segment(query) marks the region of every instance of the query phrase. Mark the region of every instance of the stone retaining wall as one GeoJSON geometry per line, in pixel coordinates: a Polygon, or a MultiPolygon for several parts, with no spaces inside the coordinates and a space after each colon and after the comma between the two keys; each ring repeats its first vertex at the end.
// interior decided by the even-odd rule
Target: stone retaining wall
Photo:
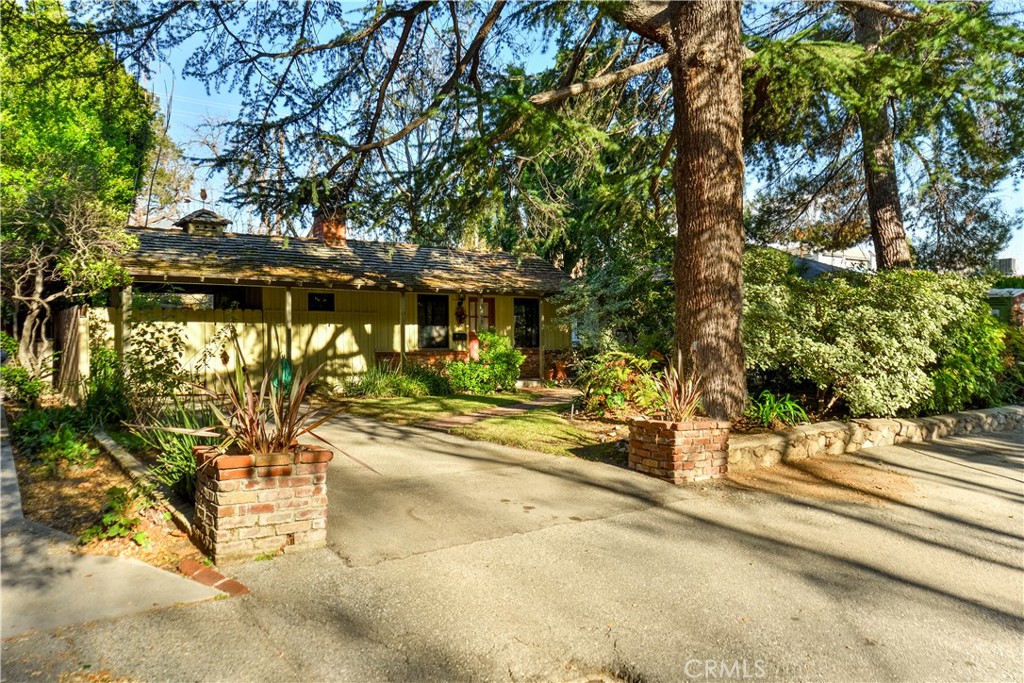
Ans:
{"type": "Polygon", "coordinates": [[[747,470],[810,457],[835,456],[858,451],[862,448],[895,445],[908,442],[921,442],[948,436],[962,435],[974,432],[1011,430],[1024,424],[1024,406],[1007,406],[988,409],[914,419],[860,419],[847,422],[826,422],[800,426],[783,432],[748,435],[732,435],[729,444],[729,468],[733,470],[747,470]]]}
{"type": "Polygon", "coordinates": [[[333,455],[330,451],[314,447],[303,447],[293,452],[265,455],[218,455],[211,447],[201,446],[193,449],[197,461],[195,539],[216,563],[250,560],[268,553],[323,547],[326,543],[327,500],[326,470],[333,455]]]}

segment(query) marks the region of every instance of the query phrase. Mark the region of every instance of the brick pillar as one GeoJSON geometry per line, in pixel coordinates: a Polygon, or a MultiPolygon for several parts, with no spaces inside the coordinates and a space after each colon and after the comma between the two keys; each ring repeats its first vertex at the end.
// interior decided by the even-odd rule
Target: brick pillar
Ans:
{"type": "Polygon", "coordinates": [[[728,439],[731,425],[728,421],[700,420],[677,422],[637,419],[630,422],[630,437],[628,453],[628,468],[677,484],[726,477],[728,464],[728,439]]]}
{"type": "Polygon", "coordinates": [[[213,447],[199,446],[192,450],[197,461],[195,535],[200,546],[216,562],[246,561],[268,553],[316,548],[326,546],[326,516],[327,512],[326,471],[333,452],[316,447],[303,446],[289,453],[250,455],[218,455],[213,447]]]}

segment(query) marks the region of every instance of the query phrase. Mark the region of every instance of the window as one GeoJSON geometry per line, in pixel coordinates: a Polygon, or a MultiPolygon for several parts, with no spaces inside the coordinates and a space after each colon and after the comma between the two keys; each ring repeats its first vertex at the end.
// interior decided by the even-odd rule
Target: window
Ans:
{"type": "Polygon", "coordinates": [[[335,308],[335,298],[334,293],[309,292],[308,296],[307,305],[307,310],[313,312],[334,312],[335,308]]]}
{"type": "Polygon", "coordinates": [[[521,348],[540,348],[540,301],[535,299],[525,299],[515,298],[514,303],[514,334],[515,346],[521,348]]]}
{"type": "Polygon", "coordinates": [[[495,307],[493,298],[482,298],[482,310],[478,310],[479,300],[476,296],[469,299],[469,309],[468,322],[470,331],[474,333],[477,332],[478,322],[482,320],[484,330],[493,330],[495,326],[494,315],[494,311],[495,307]]]}
{"type": "Polygon", "coordinates": [[[437,348],[448,348],[449,320],[449,297],[445,295],[417,295],[417,316],[419,349],[437,348]]]}
{"type": "Polygon", "coordinates": [[[174,284],[136,282],[133,287],[133,308],[139,309],[152,308],[198,310],[214,310],[246,309],[257,310],[262,309],[262,287],[208,285],[174,284]]]}

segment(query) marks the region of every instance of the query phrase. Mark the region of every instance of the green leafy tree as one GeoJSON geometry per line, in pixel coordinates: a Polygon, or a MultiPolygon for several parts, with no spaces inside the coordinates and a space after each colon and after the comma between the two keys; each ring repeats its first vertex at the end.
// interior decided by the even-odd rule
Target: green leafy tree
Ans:
{"type": "Polygon", "coordinates": [[[134,201],[139,173],[152,139],[153,108],[148,97],[106,46],[93,41],[90,51],[63,52],[65,44],[53,41],[51,53],[42,52],[39,25],[68,27],[59,3],[31,2],[24,8],[9,2],[2,5],[0,76],[4,84],[0,117],[5,150],[0,165],[0,205],[2,209],[3,299],[20,326],[18,360],[34,377],[46,373],[46,359],[42,357],[48,321],[55,310],[83,296],[122,282],[125,276],[116,258],[132,242],[122,228],[134,201]]]}
{"type": "MultiPolygon", "coordinates": [[[[572,253],[571,237],[558,246],[558,231],[575,200],[600,193],[573,189],[564,180],[621,169],[629,153],[647,161],[648,181],[664,169],[673,204],[672,280],[675,284],[673,337],[687,367],[704,376],[705,408],[714,417],[737,416],[746,401],[741,333],[744,163],[742,65],[750,50],[742,44],[740,3],[700,0],[690,2],[526,3],[448,3],[399,1],[367,4],[354,12],[338,3],[284,3],[255,1],[244,3],[119,3],[86,5],[81,35],[115,36],[119,57],[145,62],[196,39],[187,68],[212,88],[235,87],[244,95],[241,115],[225,127],[225,144],[214,164],[227,170],[239,200],[250,204],[262,215],[370,217],[382,187],[390,180],[405,193],[400,209],[421,240],[515,245],[517,235],[534,231],[526,244],[547,251],[554,261],[572,253]],[[559,76],[545,80],[526,78],[524,54],[534,46],[538,35],[562,53],[559,76]],[[600,91],[611,93],[589,113],[583,105],[562,109],[562,103],[600,91]],[[567,141],[577,144],[560,158],[544,158],[567,141]],[[620,162],[605,165],[615,146],[620,146],[620,162]],[[646,110],[636,93],[648,93],[646,110]],[[632,86],[633,78],[652,87],[632,86]]],[[[831,58],[860,76],[898,64],[845,38],[823,38],[772,29],[754,49],[759,52],[781,42],[776,59],[796,40],[811,57],[822,42],[854,48],[850,60],[831,58]]],[[[907,9],[871,0],[845,0],[843,12],[869,8],[913,26],[930,27],[943,10],[933,5],[907,9]]],[[[854,77],[846,87],[851,93],[868,83],[859,113],[881,112],[894,91],[888,82],[854,77]]],[[[824,83],[815,83],[800,105],[807,112],[824,83]]],[[[781,21],[804,5],[776,5],[781,21]]],[[[820,67],[804,75],[805,83],[824,71],[820,67]]],[[[616,189],[616,183],[601,183],[594,190],[616,189]]],[[[897,67],[882,72],[900,77],[897,67]]]]}
{"type": "Polygon", "coordinates": [[[1016,115],[1024,104],[1024,35],[1019,14],[1000,3],[945,3],[912,8],[885,3],[809,4],[799,11],[753,8],[747,18],[755,55],[747,67],[745,86],[747,152],[752,165],[767,182],[754,205],[751,233],[762,241],[798,241],[828,249],[847,247],[872,237],[879,269],[910,266],[907,232],[916,235],[917,264],[939,271],[981,268],[1007,241],[1012,223],[991,196],[998,182],[1019,171],[1024,152],[1024,132],[1016,115]]]}

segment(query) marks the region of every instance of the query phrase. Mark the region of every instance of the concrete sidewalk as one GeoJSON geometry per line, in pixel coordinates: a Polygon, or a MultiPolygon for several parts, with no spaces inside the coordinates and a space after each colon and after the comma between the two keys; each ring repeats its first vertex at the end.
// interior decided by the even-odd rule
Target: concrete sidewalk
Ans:
{"type": "Polygon", "coordinates": [[[807,471],[840,491],[874,479],[831,477],[830,464],[842,473],[861,470],[891,483],[884,491],[863,486],[864,503],[793,494],[785,488],[758,490],[727,485],[680,489],[609,466],[496,447],[421,430],[344,419],[335,425],[337,442],[374,467],[376,474],[339,455],[330,472],[332,510],[350,517],[347,533],[331,535],[334,548],[238,566],[236,576],[253,590],[249,597],[139,613],[3,642],[3,678],[52,680],[87,668],[134,680],[275,681],[575,681],[600,677],[650,683],[748,678],[766,681],[1021,681],[1024,668],[1024,528],[1024,431],[901,448],[869,449],[807,471]]]}
{"type": "Polygon", "coordinates": [[[84,555],[74,552],[75,538],[23,518],[15,468],[5,418],[0,407],[0,482],[2,486],[0,529],[0,597],[2,601],[0,636],[7,638],[37,631],[42,632],[73,624],[124,616],[163,607],[207,599],[222,595],[220,591],[131,559],[84,555]]]}

